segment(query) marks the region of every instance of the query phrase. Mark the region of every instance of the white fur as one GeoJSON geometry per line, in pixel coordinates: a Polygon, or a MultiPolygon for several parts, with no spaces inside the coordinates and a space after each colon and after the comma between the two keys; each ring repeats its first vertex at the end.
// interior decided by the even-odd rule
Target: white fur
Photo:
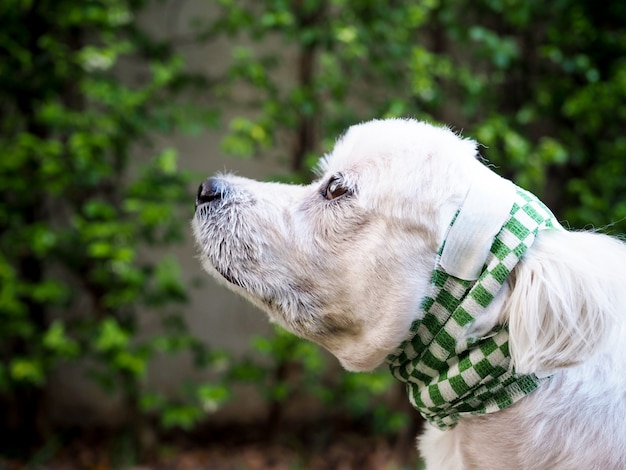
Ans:
{"type": "MultiPolygon", "coordinates": [[[[349,370],[368,370],[377,366],[405,338],[410,324],[419,316],[419,304],[427,291],[436,253],[452,217],[472,185],[493,185],[498,177],[476,159],[476,144],[445,129],[410,120],[385,120],[353,126],[321,162],[319,180],[307,186],[262,183],[229,175],[219,177],[224,189],[220,200],[198,206],[192,226],[206,269],[228,286],[256,304],[284,327],[329,349],[349,370]],[[331,201],[324,199],[323,191],[332,176],[339,178],[351,194],[331,201]]],[[[481,335],[498,324],[509,323],[512,364],[518,372],[552,375],[552,379],[513,406],[496,413],[464,419],[452,430],[443,432],[430,427],[419,442],[428,469],[626,469],[626,249],[622,241],[592,232],[542,232],[483,316],[467,331],[468,336],[481,335]]]]}

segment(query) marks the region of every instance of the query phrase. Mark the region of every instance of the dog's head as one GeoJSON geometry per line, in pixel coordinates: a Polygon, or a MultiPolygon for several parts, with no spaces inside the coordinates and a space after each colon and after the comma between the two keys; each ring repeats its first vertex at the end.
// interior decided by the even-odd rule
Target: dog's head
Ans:
{"type": "Polygon", "coordinates": [[[453,216],[461,204],[470,186],[496,176],[476,160],[476,145],[446,129],[411,120],[393,119],[366,123],[351,127],[319,165],[319,179],[306,186],[259,182],[231,175],[223,175],[208,179],[199,188],[196,213],[192,225],[203,263],[208,272],[267,312],[271,319],[297,335],[312,340],[328,349],[349,370],[366,370],[377,366],[406,336],[428,287],[437,251],[453,216]]]}

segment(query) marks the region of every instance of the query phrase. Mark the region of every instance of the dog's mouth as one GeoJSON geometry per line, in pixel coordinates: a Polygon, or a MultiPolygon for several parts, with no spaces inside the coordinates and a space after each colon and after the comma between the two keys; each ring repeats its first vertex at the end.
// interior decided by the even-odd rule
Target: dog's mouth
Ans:
{"type": "Polygon", "coordinates": [[[229,283],[241,288],[245,288],[244,284],[236,277],[231,273],[230,273],[228,269],[222,269],[214,263],[212,261],[212,264],[216,272],[225,280],[229,283]]]}
{"type": "Polygon", "coordinates": [[[222,223],[219,219],[220,215],[215,213],[211,205],[199,206],[193,225],[202,263],[208,273],[227,287],[233,289],[241,295],[261,301],[272,296],[268,294],[269,286],[275,284],[277,277],[267,273],[267,269],[259,259],[261,255],[259,247],[246,237],[231,233],[235,225],[222,223]]]}
{"type": "MultiPolygon", "coordinates": [[[[253,278],[251,274],[257,271],[258,264],[255,257],[251,252],[234,257],[234,253],[237,253],[239,249],[239,244],[235,241],[223,238],[220,234],[216,234],[216,229],[210,230],[210,234],[203,239],[198,240],[204,260],[204,264],[210,267],[215,276],[220,278],[229,284],[251,292],[250,283],[253,278]]],[[[211,223],[204,219],[200,223],[204,225],[211,223]]]]}

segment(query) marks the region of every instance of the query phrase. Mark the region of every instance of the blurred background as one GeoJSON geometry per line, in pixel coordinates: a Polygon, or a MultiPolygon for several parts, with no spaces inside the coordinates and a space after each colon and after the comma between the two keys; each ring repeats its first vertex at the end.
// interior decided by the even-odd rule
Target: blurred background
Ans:
{"type": "Polygon", "coordinates": [[[0,468],[98,469],[123,468],[160,469],[388,469],[421,468],[413,440],[423,423],[384,367],[372,374],[346,374],[320,348],[271,327],[264,316],[202,274],[189,229],[196,186],[211,173],[228,169],[253,178],[307,183],[315,163],[348,125],[373,118],[404,116],[442,123],[482,144],[480,151],[496,171],[539,194],[567,226],[623,234],[626,226],[626,2],[579,0],[292,0],[1,0],[0,9],[0,468]]]}

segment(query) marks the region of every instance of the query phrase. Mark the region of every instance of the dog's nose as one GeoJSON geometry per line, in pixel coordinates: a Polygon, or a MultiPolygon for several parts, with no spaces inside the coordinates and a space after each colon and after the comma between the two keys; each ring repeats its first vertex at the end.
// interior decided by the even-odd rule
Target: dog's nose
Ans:
{"type": "Polygon", "coordinates": [[[218,178],[208,178],[200,184],[197,194],[195,203],[196,207],[202,204],[211,202],[215,200],[221,199],[223,192],[223,185],[218,178]]]}

